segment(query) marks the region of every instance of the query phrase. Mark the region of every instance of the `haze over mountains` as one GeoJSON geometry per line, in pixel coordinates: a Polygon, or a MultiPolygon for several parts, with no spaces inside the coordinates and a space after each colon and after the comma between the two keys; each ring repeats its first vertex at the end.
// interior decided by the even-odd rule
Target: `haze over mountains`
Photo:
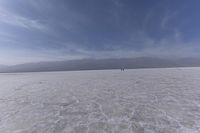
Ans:
{"type": "Polygon", "coordinates": [[[62,71],[83,70],[94,70],[113,69],[118,69],[123,68],[127,69],[146,68],[157,68],[178,67],[196,67],[200,66],[200,59],[196,58],[191,58],[173,59],[175,60],[169,59],[153,58],[145,57],[141,57],[139,58],[130,58],[110,59],[85,59],[79,60],[61,61],[43,62],[33,63],[29,63],[17,65],[9,66],[0,65],[0,72],[28,72],[57,71],[62,71]]]}
{"type": "Polygon", "coordinates": [[[7,67],[6,65],[1,65],[0,63],[0,69],[7,67]]]}

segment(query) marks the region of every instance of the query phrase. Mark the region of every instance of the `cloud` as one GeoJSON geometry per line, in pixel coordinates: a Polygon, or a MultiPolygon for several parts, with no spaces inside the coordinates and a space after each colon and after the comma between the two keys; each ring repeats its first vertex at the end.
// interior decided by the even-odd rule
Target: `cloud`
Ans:
{"type": "Polygon", "coordinates": [[[118,7],[123,7],[123,2],[122,4],[121,0],[110,0],[118,7]]]}
{"type": "Polygon", "coordinates": [[[171,21],[177,17],[178,13],[178,11],[172,11],[174,12],[167,10],[166,10],[164,15],[163,16],[162,20],[161,21],[161,28],[163,29],[167,29],[168,27],[168,25],[171,21]]]}
{"type": "Polygon", "coordinates": [[[19,15],[13,13],[5,10],[3,10],[1,8],[0,13],[0,23],[4,23],[10,25],[17,26],[23,28],[30,29],[30,30],[34,29],[42,31],[46,30],[46,26],[45,26],[42,24],[37,20],[30,19],[19,15]]]}
{"type": "Polygon", "coordinates": [[[198,41],[188,43],[181,41],[183,40],[167,39],[162,39],[161,41],[157,42],[151,40],[150,38],[146,37],[143,42],[145,46],[144,48],[138,50],[138,49],[127,47],[113,47],[112,49],[108,50],[94,50],[88,49],[84,47],[80,47],[79,44],[66,44],[62,47],[58,49],[50,49],[52,48],[46,49],[38,49],[37,51],[33,51],[29,49],[24,49],[8,48],[0,49],[0,64],[10,64],[10,65],[23,63],[30,62],[51,61],[64,60],[71,60],[76,59],[93,58],[97,59],[108,58],[126,58],[145,57],[149,57],[170,58],[174,59],[177,58],[192,57],[196,57],[200,56],[200,46],[198,46],[198,41]],[[152,45],[157,45],[153,47],[149,46],[148,48],[147,44],[152,45]],[[7,52],[7,51],[9,51],[9,56],[7,52]],[[157,44],[154,43],[159,43],[157,44]]]}
{"type": "Polygon", "coordinates": [[[23,62],[47,60],[51,60],[87,58],[106,58],[110,57],[114,58],[127,57],[150,56],[169,57],[199,56],[198,38],[199,36],[198,21],[195,21],[198,15],[193,12],[188,13],[194,15],[195,17],[190,17],[193,15],[184,15],[189,10],[181,9],[179,5],[183,4],[179,2],[160,1],[149,3],[142,1],[105,0],[97,1],[85,0],[84,2],[80,0],[55,1],[41,0],[18,0],[14,1],[0,0],[0,62],[6,62],[5,58],[10,60],[9,62],[23,62]],[[194,27],[192,22],[196,22],[194,27]]]}

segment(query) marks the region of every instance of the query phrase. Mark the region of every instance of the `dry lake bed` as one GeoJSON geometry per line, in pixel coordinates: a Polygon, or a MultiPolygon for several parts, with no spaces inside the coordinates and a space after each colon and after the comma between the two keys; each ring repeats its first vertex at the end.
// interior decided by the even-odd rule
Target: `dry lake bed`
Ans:
{"type": "Polygon", "coordinates": [[[165,69],[139,69],[122,71],[118,70],[81,71],[57,72],[31,73],[20,73],[0,74],[0,133],[200,133],[200,68],[169,68],[165,69]]]}

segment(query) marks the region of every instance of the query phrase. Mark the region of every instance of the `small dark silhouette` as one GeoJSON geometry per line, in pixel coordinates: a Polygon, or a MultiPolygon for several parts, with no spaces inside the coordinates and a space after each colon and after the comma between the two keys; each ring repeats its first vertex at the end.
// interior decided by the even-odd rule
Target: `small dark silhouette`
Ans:
{"type": "Polygon", "coordinates": [[[122,68],[121,67],[121,71],[124,71],[126,69],[122,68]]]}

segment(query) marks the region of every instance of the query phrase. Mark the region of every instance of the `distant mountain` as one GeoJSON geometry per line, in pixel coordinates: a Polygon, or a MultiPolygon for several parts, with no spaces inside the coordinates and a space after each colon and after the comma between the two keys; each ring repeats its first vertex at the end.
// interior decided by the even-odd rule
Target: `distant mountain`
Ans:
{"type": "Polygon", "coordinates": [[[172,60],[168,59],[152,58],[146,57],[141,57],[139,58],[131,58],[111,59],[84,59],[80,60],[60,61],[49,62],[29,63],[4,67],[0,67],[0,72],[31,72],[52,71],[61,71],[82,70],[92,70],[111,69],[118,69],[123,68],[127,69],[146,68],[157,68],[178,67],[195,67],[200,66],[200,59],[196,58],[192,58],[176,59],[172,60]]]}
{"type": "Polygon", "coordinates": [[[0,69],[8,67],[5,65],[1,65],[0,63],[0,69]]]}

